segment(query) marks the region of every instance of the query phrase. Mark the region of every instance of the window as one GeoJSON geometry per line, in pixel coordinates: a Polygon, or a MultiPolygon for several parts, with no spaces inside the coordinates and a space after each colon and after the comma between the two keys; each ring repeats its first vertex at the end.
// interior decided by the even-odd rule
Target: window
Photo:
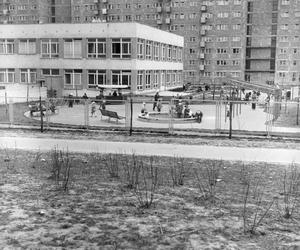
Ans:
{"type": "Polygon", "coordinates": [[[177,83],[180,84],[181,84],[182,80],[182,72],[181,71],[177,71],[177,83]]]}
{"type": "Polygon", "coordinates": [[[165,85],[166,81],[165,83],[166,79],[166,75],[165,71],[162,71],[161,74],[161,86],[165,86],[165,85]]]}
{"type": "Polygon", "coordinates": [[[65,39],[64,42],[64,57],[67,58],[81,58],[82,56],[82,40],[80,39],[65,39]]]}
{"type": "Polygon", "coordinates": [[[240,5],[242,0],[234,0],[234,5],[240,5]]]}
{"type": "Polygon", "coordinates": [[[171,78],[171,83],[172,85],[176,85],[176,71],[172,71],[171,78]]]}
{"type": "Polygon", "coordinates": [[[151,87],[151,71],[147,70],[145,73],[145,87],[146,89],[150,89],[151,87]]]}
{"type": "Polygon", "coordinates": [[[225,60],[217,60],[216,63],[218,65],[224,66],[227,65],[227,61],[225,60]]]}
{"type": "Polygon", "coordinates": [[[154,43],[154,60],[158,61],[159,59],[159,54],[160,48],[159,47],[159,43],[154,43]]]}
{"type": "Polygon", "coordinates": [[[105,58],[106,56],[106,41],[105,39],[101,39],[98,38],[94,39],[88,39],[87,42],[87,54],[88,58],[105,58]]]}
{"type": "Polygon", "coordinates": [[[232,48],[232,53],[235,54],[239,54],[240,52],[240,48],[232,48]]]}
{"type": "Polygon", "coordinates": [[[64,82],[65,86],[69,86],[74,88],[76,84],[76,86],[81,85],[82,70],[77,69],[75,70],[65,70],[64,77],[64,82]]]}
{"type": "Polygon", "coordinates": [[[20,76],[20,82],[23,83],[36,83],[36,70],[34,69],[21,69],[20,76]]]}
{"type": "Polygon", "coordinates": [[[137,58],[140,59],[144,59],[144,51],[145,49],[144,44],[144,40],[142,39],[138,39],[137,44],[137,58]]]}
{"type": "Polygon", "coordinates": [[[137,74],[137,90],[143,90],[143,71],[139,70],[137,74]]]}
{"type": "Polygon", "coordinates": [[[166,76],[166,86],[169,86],[171,81],[171,71],[167,71],[166,76]]]}
{"type": "Polygon", "coordinates": [[[232,41],[235,42],[241,41],[241,37],[235,36],[237,37],[232,37],[232,41]]]}
{"type": "Polygon", "coordinates": [[[0,39],[0,54],[13,54],[14,52],[14,40],[8,39],[0,39]]]}
{"type": "Polygon", "coordinates": [[[234,24],[233,26],[233,30],[240,30],[241,26],[240,24],[234,24]]]}
{"type": "Polygon", "coordinates": [[[106,85],[106,71],[104,70],[88,70],[88,88],[97,88],[97,87],[102,85],[106,85]]]}
{"type": "Polygon", "coordinates": [[[225,48],[217,48],[217,54],[226,54],[227,53],[227,49],[225,48]]]}
{"type": "MultiPolygon", "coordinates": [[[[234,16],[236,18],[241,17],[241,12],[233,12],[232,16],[233,14],[233,18],[234,16]]],[[[248,20],[249,22],[247,23],[251,23],[250,20],[248,20]]],[[[251,17],[251,16],[250,15],[250,17],[251,17]]]]}
{"type": "Polygon", "coordinates": [[[217,30],[228,30],[228,25],[226,24],[217,24],[216,26],[217,30]]]}
{"type": "Polygon", "coordinates": [[[129,38],[113,38],[112,41],[112,58],[131,58],[131,39],[129,38]]]}
{"type": "Polygon", "coordinates": [[[59,46],[58,39],[42,39],[41,44],[41,54],[43,58],[55,58],[59,57],[59,46]]]}
{"type": "Polygon", "coordinates": [[[159,77],[159,71],[155,70],[157,71],[154,71],[153,84],[153,88],[157,88],[158,87],[159,77]]]}
{"type": "Polygon", "coordinates": [[[177,59],[177,47],[173,46],[173,50],[172,57],[173,61],[176,61],[177,59]]]}
{"type": "Polygon", "coordinates": [[[166,46],[167,45],[163,44],[161,46],[161,60],[164,61],[166,60],[166,46]]]}
{"type": "Polygon", "coordinates": [[[34,39],[21,39],[19,42],[19,54],[35,54],[36,52],[36,40],[34,39]]]}
{"type": "Polygon", "coordinates": [[[113,70],[112,73],[112,85],[117,85],[130,86],[131,84],[131,71],[127,71],[113,70]]]}
{"type": "Polygon", "coordinates": [[[150,59],[151,61],[152,57],[152,42],[150,41],[146,41],[146,59],[150,59]]]}
{"type": "Polygon", "coordinates": [[[170,45],[168,45],[167,50],[167,57],[168,61],[171,61],[172,59],[172,46],[170,45]]]}
{"type": "Polygon", "coordinates": [[[42,69],[42,75],[45,76],[59,76],[59,69],[42,69]]]}
{"type": "Polygon", "coordinates": [[[0,69],[0,83],[14,83],[15,76],[15,72],[14,69],[0,69]]]}

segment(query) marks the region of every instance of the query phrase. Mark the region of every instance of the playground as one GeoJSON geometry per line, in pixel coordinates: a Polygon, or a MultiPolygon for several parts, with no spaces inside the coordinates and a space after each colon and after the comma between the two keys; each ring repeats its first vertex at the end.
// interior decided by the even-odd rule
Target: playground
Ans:
{"type": "MultiPolygon", "coordinates": [[[[194,121],[178,123],[173,121],[174,119],[166,117],[163,122],[152,122],[148,120],[142,120],[138,118],[141,113],[142,101],[137,101],[132,104],[132,126],[135,128],[156,128],[168,129],[171,125],[175,129],[209,129],[213,130],[218,129],[228,129],[229,125],[228,108],[228,104],[224,102],[207,102],[194,100],[192,104],[188,105],[192,112],[197,112],[201,111],[203,114],[202,122],[196,122],[194,121]]],[[[120,105],[106,105],[106,110],[115,112],[120,116],[125,118],[120,120],[111,118],[101,115],[100,109],[100,105],[96,104],[95,111],[93,115],[91,113],[92,108],[95,104],[83,105],[85,104],[76,104],[71,108],[67,104],[56,107],[57,111],[54,115],[49,115],[45,120],[51,125],[56,123],[70,125],[84,125],[106,127],[126,127],[130,121],[130,103],[120,105]]],[[[236,102],[233,106],[232,128],[238,130],[261,131],[266,131],[266,126],[271,123],[272,115],[268,113],[264,105],[257,105],[254,111],[249,103],[236,102]]],[[[163,102],[162,105],[161,113],[168,114],[171,106],[170,102],[163,102]]],[[[152,110],[153,102],[146,102],[145,104],[148,112],[153,112],[152,110]]],[[[38,117],[32,117],[32,119],[41,119],[38,117]]],[[[156,110],[154,113],[158,113],[156,110]]]]}

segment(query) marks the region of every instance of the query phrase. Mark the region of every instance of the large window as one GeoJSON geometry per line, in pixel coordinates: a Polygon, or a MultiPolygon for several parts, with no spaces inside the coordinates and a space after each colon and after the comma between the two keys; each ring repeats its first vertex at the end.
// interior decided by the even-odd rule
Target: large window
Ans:
{"type": "Polygon", "coordinates": [[[43,58],[55,58],[59,57],[59,44],[58,39],[42,39],[41,44],[41,54],[43,58]]]}
{"type": "Polygon", "coordinates": [[[103,39],[96,38],[98,39],[88,39],[88,54],[87,52],[88,58],[105,58],[106,56],[106,41],[103,37],[103,39]]]}
{"type": "Polygon", "coordinates": [[[165,71],[162,71],[161,73],[161,77],[160,81],[161,79],[160,83],[161,81],[161,86],[165,86],[166,76],[166,75],[165,71]]]}
{"type": "Polygon", "coordinates": [[[159,59],[159,52],[160,46],[159,48],[159,43],[154,43],[154,60],[158,61],[159,59]]]}
{"type": "Polygon", "coordinates": [[[172,46],[170,45],[168,45],[167,50],[167,57],[168,61],[171,61],[172,59],[172,46]]]}
{"type": "Polygon", "coordinates": [[[138,71],[137,78],[137,90],[143,90],[143,71],[138,71]]]}
{"type": "Polygon", "coordinates": [[[159,77],[159,71],[154,71],[153,80],[153,88],[157,88],[158,87],[159,77]]]}
{"type": "Polygon", "coordinates": [[[82,56],[82,40],[80,39],[65,39],[64,42],[64,57],[67,58],[81,58],[82,56]]]}
{"type": "Polygon", "coordinates": [[[177,47],[173,46],[173,51],[172,55],[173,57],[173,61],[176,61],[177,59],[177,47]]]}
{"type": "Polygon", "coordinates": [[[36,70],[34,69],[21,69],[20,76],[20,82],[23,83],[36,83],[36,70]]]}
{"type": "Polygon", "coordinates": [[[112,58],[131,58],[131,39],[129,38],[123,38],[117,39],[113,38],[112,41],[112,58]]]}
{"type": "Polygon", "coordinates": [[[19,54],[35,54],[36,52],[36,40],[34,39],[21,39],[19,42],[19,54]]]}
{"type": "Polygon", "coordinates": [[[147,59],[151,60],[152,58],[152,46],[153,46],[151,41],[146,41],[146,59],[147,59]]]}
{"type": "Polygon", "coordinates": [[[137,44],[137,58],[140,59],[144,59],[145,48],[144,45],[144,40],[142,39],[138,39],[137,44]]]}
{"type": "Polygon", "coordinates": [[[14,83],[14,79],[15,73],[14,69],[0,69],[0,83],[14,83]]]}
{"type": "Polygon", "coordinates": [[[167,45],[163,44],[161,46],[161,60],[164,61],[166,60],[166,46],[167,45]]]}
{"type": "Polygon", "coordinates": [[[151,87],[151,71],[147,70],[145,73],[145,87],[146,89],[150,89],[151,87]]]}
{"type": "Polygon", "coordinates": [[[166,86],[169,86],[171,82],[171,71],[167,71],[166,76],[166,86]]]}
{"type": "Polygon", "coordinates": [[[97,87],[102,85],[106,85],[106,71],[104,70],[88,70],[88,87],[91,88],[97,88],[97,87]]]}
{"type": "Polygon", "coordinates": [[[115,85],[121,85],[130,86],[131,84],[131,71],[127,71],[113,70],[112,73],[112,84],[115,85]]]}
{"type": "Polygon", "coordinates": [[[75,70],[70,69],[72,70],[66,69],[64,75],[64,82],[65,86],[69,86],[75,88],[75,86],[81,85],[82,70],[77,69],[75,70]]]}
{"type": "Polygon", "coordinates": [[[0,39],[0,54],[13,54],[14,52],[14,40],[10,39],[0,39]]]}

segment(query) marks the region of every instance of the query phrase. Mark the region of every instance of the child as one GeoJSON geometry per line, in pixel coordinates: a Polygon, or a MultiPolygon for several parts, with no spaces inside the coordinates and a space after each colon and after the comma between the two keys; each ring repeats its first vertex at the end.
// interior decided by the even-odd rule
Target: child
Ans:
{"type": "Polygon", "coordinates": [[[146,114],[147,113],[146,104],[147,103],[143,102],[141,110],[141,114],[146,114]]]}
{"type": "MultiPolygon", "coordinates": [[[[93,117],[96,111],[96,103],[94,102],[92,102],[91,107],[91,117],[93,117]]],[[[96,118],[96,115],[95,116],[96,118]]]]}
{"type": "Polygon", "coordinates": [[[162,107],[162,103],[160,99],[159,98],[157,105],[157,111],[160,112],[161,112],[162,107]]]}

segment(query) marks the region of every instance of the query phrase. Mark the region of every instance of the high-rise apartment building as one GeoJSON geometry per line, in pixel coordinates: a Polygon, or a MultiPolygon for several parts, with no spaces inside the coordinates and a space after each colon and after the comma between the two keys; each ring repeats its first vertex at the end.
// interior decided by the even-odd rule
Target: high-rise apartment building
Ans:
{"type": "Polygon", "coordinates": [[[194,84],[217,84],[222,83],[224,77],[231,76],[241,80],[271,84],[275,84],[287,86],[298,86],[300,82],[300,70],[299,66],[300,60],[300,0],[294,0],[18,0],[0,0],[0,19],[8,23],[53,22],[71,22],[75,23],[94,22],[137,22],[184,36],[185,40],[184,61],[184,82],[194,84]]]}
{"type": "Polygon", "coordinates": [[[0,23],[5,24],[21,24],[44,23],[71,23],[71,0],[0,0],[0,23]]]}

